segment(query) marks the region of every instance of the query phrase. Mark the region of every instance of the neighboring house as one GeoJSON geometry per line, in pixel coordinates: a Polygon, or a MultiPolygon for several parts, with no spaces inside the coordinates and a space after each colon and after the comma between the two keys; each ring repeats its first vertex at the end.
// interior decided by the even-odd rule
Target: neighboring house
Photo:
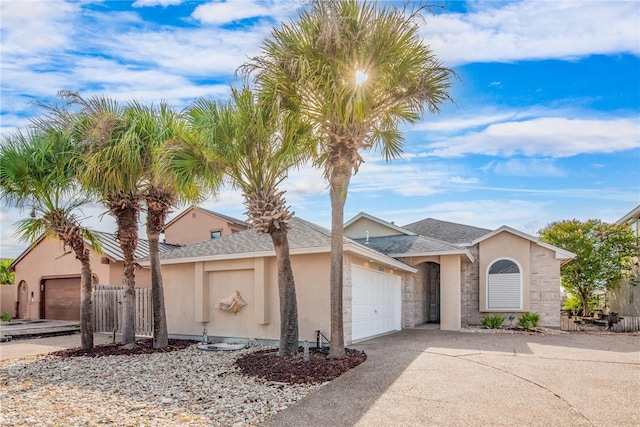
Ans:
{"type": "MultiPolygon", "coordinates": [[[[63,247],[57,239],[41,237],[15,260],[9,268],[15,272],[16,290],[11,302],[7,302],[3,292],[3,306],[10,305],[19,318],[69,320],[80,320],[80,264],[71,250],[63,247]]],[[[163,251],[181,244],[189,244],[233,233],[247,228],[247,224],[237,219],[196,207],[191,207],[178,215],[165,226],[165,241],[172,244],[160,243],[160,250],[163,251]]],[[[119,244],[113,233],[95,232],[99,238],[103,252],[100,256],[91,248],[92,259],[91,264],[94,284],[120,285],[122,281],[123,257],[119,244]]],[[[137,269],[136,274],[136,287],[150,287],[150,273],[148,269],[137,269]]],[[[139,239],[136,254],[137,258],[148,258],[148,240],[139,239]]]]}
{"type": "Polygon", "coordinates": [[[166,224],[164,230],[164,239],[167,243],[179,245],[187,245],[221,237],[226,235],[245,230],[249,227],[246,222],[218,213],[200,207],[194,206],[182,212],[166,224]]]}
{"type": "MultiPolygon", "coordinates": [[[[607,304],[611,312],[616,312],[623,316],[636,317],[640,317],[640,253],[634,264],[634,277],[623,280],[618,288],[607,292],[607,304]]],[[[616,222],[618,224],[628,224],[636,236],[640,236],[640,205],[639,205],[616,222]]]]}
{"type": "MultiPolygon", "coordinates": [[[[80,320],[80,275],[81,265],[70,248],[66,247],[57,239],[42,236],[10,264],[10,269],[15,272],[15,282],[17,286],[17,294],[15,298],[17,318],[33,319],[80,320]]],[[[123,257],[119,244],[114,234],[94,231],[100,242],[102,254],[98,254],[87,242],[91,252],[91,266],[94,284],[118,285],[122,283],[123,257]]],[[[136,274],[136,287],[150,287],[150,273],[148,269],[137,269],[136,274]]],[[[148,241],[140,239],[136,252],[136,257],[148,257],[148,241]]],[[[166,250],[174,246],[160,243],[160,250],[166,250]]]]}
{"type": "MultiPolygon", "coordinates": [[[[494,231],[431,219],[400,227],[362,212],[345,224],[344,255],[344,320],[345,342],[349,343],[392,331],[428,322],[439,322],[441,329],[455,331],[467,324],[479,324],[483,315],[496,313],[509,314],[530,311],[541,314],[541,325],[555,327],[560,326],[560,265],[575,255],[540,241],[534,237],[505,226],[494,231]]],[[[277,273],[274,250],[270,237],[248,230],[161,253],[161,258],[169,334],[176,336],[201,336],[205,330],[212,336],[277,340],[279,336],[279,308],[277,273]],[[248,305],[236,313],[216,309],[216,303],[238,290],[248,305]]],[[[291,258],[297,289],[300,340],[315,340],[317,329],[330,336],[330,301],[329,296],[330,230],[294,217],[289,235],[291,258]]]]}

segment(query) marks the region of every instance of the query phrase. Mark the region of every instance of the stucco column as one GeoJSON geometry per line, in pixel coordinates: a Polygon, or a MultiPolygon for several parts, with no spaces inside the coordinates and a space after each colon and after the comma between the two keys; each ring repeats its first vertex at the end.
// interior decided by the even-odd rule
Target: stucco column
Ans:
{"type": "Polygon", "coordinates": [[[265,267],[265,258],[254,258],[254,314],[256,323],[261,324],[269,324],[269,298],[268,285],[267,270],[265,267]]]}
{"type": "Polygon", "coordinates": [[[461,263],[459,255],[447,255],[440,258],[440,329],[450,331],[459,331],[461,327],[461,286],[460,279],[461,263]]]}
{"type": "Polygon", "coordinates": [[[194,280],[195,284],[194,289],[195,302],[194,307],[194,320],[197,322],[210,322],[209,306],[210,304],[209,287],[208,274],[205,273],[203,262],[196,262],[194,265],[194,280]]]}

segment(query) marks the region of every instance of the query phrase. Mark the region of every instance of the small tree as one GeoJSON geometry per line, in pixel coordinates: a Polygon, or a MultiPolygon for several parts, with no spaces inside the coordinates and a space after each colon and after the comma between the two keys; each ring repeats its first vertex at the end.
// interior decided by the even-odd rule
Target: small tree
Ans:
{"type": "Polygon", "coordinates": [[[13,272],[9,270],[9,268],[14,259],[6,259],[0,261],[0,284],[14,284],[15,277],[13,272]]]}
{"type": "Polygon", "coordinates": [[[637,255],[640,245],[639,239],[635,237],[629,226],[625,224],[611,224],[596,220],[579,221],[574,219],[554,222],[539,231],[541,240],[575,253],[576,257],[561,268],[561,278],[562,286],[571,294],[581,298],[584,317],[589,314],[589,302],[595,290],[605,290],[615,288],[623,278],[629,277],[632,270],[632,258],[637,255]]]}

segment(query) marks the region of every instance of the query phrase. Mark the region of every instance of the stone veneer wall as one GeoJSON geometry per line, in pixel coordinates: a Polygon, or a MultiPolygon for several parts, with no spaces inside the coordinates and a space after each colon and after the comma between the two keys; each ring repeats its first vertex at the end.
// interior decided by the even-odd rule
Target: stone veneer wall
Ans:
{"type": "Polygon", "coordinates": [[[350,345],[352,336],[352,299],[353,301],[352,292],[351,267],[352,263],[350,257],[344,255],[343,260],[343,330],[345,345],[350,345]]]}
{"type": "Polygon", "coordinates": [[[421,273],[420,270],[417,274],[403,273],[401,281],[402,291],[402,328],[411,328],[421,323],[418,318],[420,311],[418,310],[421,285],[422,282],[420,278],[421,273]]]}
{"type": "Polygon", "coordinates": [[[561,299],[560,286],[560,261],[555,259],[555,252],[531,242],[530,258],[531,266],[531,277],[530,306],[529,311],[533,313],[538,313],[541,317],[539,325],[548,327],[559,328],[560,324],[561,299]]]}
{"type": "Polygon", "coordinates": [[[473,263],[466,262],[461,264],[461,326],[470,325],[479,325],[482,317],[479,308],[479,245],[477,245],[467,248],[476,261],[473,263]]]}

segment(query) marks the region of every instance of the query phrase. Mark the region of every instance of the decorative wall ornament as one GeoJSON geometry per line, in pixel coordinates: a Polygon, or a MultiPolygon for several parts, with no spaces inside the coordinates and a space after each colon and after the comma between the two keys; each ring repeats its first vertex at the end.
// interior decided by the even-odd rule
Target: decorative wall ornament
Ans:
{"type": "Polygon", "coordinates": [[[248,305],[242,298],[239,292],[237,290],[227,297],[220,300],[215,306],[217,308],[226,311],[230,311],[235,314],[245,306],[248,305]]]}

